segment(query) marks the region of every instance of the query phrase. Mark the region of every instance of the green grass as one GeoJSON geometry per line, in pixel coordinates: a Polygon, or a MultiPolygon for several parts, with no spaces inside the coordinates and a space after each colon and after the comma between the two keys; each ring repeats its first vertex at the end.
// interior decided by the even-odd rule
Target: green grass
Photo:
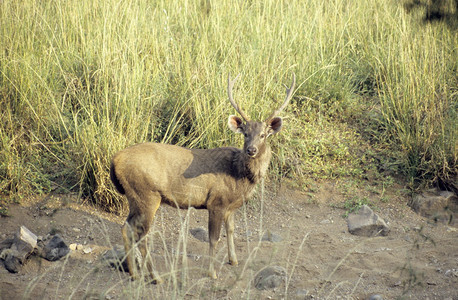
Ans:
{"type": "Polygon", "coordinates": [[[377,180],[380,170],[403,173],[412,185],[438,183],[456,186],[457,138],[457,33],[445,23],[422,23],[420,9],[408,14],[398,1],[256,1],[80,1],[77,6],[74,2],[26,0],[22,1],[2,0],[0,6],[0,187],[3,194],[77,191],[108,209],[117,210],[122,206],[122,200],[111,187],[108,173],[110,157],[118,150],[138,142],[153,141],[205,148],[240,144],[241,140],[227,129],[226,120],[234,111],[226,98],[226,75],[242,73],[233,93],[245,111],[255,119],[265,118],[284,98],[284,84],[290,84],[290,73],[295,72],[298,82],[294,98],[284,114],[286,126],[272,141],[274,154],[271,171],[271,178],[290,178],[300,181],[310,178],[367,177],[377,180]]]}

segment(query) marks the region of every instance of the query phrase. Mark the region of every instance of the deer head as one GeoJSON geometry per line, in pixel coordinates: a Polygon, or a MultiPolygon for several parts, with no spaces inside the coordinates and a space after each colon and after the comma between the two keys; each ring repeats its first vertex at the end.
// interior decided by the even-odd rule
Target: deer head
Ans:
{"type": "Polygon", "coordinates": [[[265,141],[271,135],[275,134],[281,130],[282,124],[282,117],[277,116],[288,104],[293,94],[295,83],[295,75],[293,72],[293,81],[290,88],[286,87],[286,97],[282,105],[276,110],[263,122],[255,121],[251,121],[245,113],[240,108],[233,98],[232,93],[233,86],[239,75],[232,81],[229,74],[228,80],[228,93],[229,101],[242,118],[234,115],[229,116],[228,123],[229,128],[234,132],[244,134],[244,153],[251,158],[255,158],[261,155],[265,152],[267,145],[265,141]]]}

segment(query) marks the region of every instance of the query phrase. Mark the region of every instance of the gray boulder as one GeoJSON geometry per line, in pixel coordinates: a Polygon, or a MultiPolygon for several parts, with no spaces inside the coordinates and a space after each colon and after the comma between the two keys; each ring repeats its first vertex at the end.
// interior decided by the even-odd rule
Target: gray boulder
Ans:
{"type": "Polygon", "coordinates": [[[6,240],[2,243],[2,251],[0,256],[4,261],[5,268],[11,273],[15,273],[19,272],[23,265],[26,261],[28,257],[34,250],[37,245],[37,238],[35,234],[34,234],[24,226],[21,226],[19,230],[15,235],[14,239],[6,240]]]}
{"type": "Polygon", "coordinates": [[[64,241],[60,236],[61,235],[55,234],[43,248],[41,252],[41,256],[46,259],[50,261],[56,261],[60,259],[66,255],[71,251],[64,241]]]}
{"type": "Polygon", "coordinates": [[[366,205],[363,205],[357,213],[353,213],[349,215],[347,221],[348,229],[351,234],[362,236],[370,237],[380,235],[386,236],[389,233],[390,229],[385,222],[385,221],[372,211],[372,209],[366,205]]]}
{"type": "Polygon", "coordinates": [[[458,216],[458,197],[452,192],[446,191],[442,191],[430,190],[414,196],[412,200],[409,204],[414,211],[419,214],[425,217],[432,219],[437,222],[449,223],[452,225],[458,224],[458,222],[456,219],[458,216]]]}

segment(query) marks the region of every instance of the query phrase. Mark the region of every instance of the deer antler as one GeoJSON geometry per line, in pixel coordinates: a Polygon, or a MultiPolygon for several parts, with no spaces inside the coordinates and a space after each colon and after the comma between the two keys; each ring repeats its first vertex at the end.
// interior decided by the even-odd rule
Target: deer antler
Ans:
{"type": "Polygon", "coordinates": [[[292,96],[294,90],[295,84],[295,75],[293,72],[293,81],[290,88],[289,86],[289,89],[285,84],[286,90],[286,98],[282,105],[276,110],[267,118],[265,122],[269,121],[270,120],[279,114],[288,104],[292,96]]]}
{"type": "Polygon", "coordinates": [[[235,82],[238,78],[240,75],[240,74],[236,76],[237,77],[233,80],[231,80],[230,75],[229,73],[228,80],[228,94],[229,100],[232,105],[235,109],[247,123],[249,120],[249,119],[245,114],[239,107],[238,105],[234,100],[232,96],[232,92],[233,86],[235,82]]]}

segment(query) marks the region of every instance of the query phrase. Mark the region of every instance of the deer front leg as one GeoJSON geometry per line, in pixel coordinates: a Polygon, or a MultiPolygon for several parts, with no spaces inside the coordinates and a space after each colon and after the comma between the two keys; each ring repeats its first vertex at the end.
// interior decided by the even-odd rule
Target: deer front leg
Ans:
{"type": "Polygon", "coordinates": [[[215,252],[216,246],[219,240],[220,232],[222,223],[223,215],[219,212],[209,210],[209,225],[208,223],[209,231],[209,257],[210,261],[209,270],[209,276],[214,279],[217,278],[215,269],[214,268],[215,252]]]}
{"type": "Polygon", "coordinates": [[[148,271],[151,278],[153,284],[161,284],[163,281],[159,276],[154,270],[151,256],[148,252],[147,250],[148,246],[147,242],[147,238],[145,235],[141,241],[140,241],[139,245],[139,249],[142,256],[144,265],[146,265],[148,271]]]}
{"type": "Polygon", "coordinates": [[[234,240],[233,236],[234,230],[234,212],[230,212],[226,217],[225,221],[227,238],[228,251],[229,263],[232,265],[238,265],[238,263],[235,251],[234,240]]]}

